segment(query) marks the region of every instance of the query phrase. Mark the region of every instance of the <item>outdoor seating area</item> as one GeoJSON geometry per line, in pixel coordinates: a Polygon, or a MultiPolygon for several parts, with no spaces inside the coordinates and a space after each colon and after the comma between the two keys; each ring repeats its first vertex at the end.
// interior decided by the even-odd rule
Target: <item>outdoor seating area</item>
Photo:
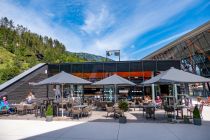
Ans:
{"type": "MultiPolygon", "coordinates": [[[[22,103],[16,104],[10,104],[10,108],[14,111],[13,113],[7,112],[1,112],[0,119],[21,119],[26,120],[24,119],[37,120],[45,120],[47,107],[50,103],[53,108],[53,120],[58,120],[62,119],[62,109],[64,115],[63,119],[66,121],[87,121],[102,122],[118,122],[119,117],[122,116],[123,112],[118,106],[118,103],[104,102],[106,101],[91,100],[92,104],[88,105],[82,102],[79,104],[75,102],[71,99],[63,99],[63,104],[53,99],[37,99],[31,104],[22,103]],[[105,109],[100,106],[105,104],[105,109]]],[[[177,120],[183,124],[187,117],[192,124],[193,112],[195,106],[191,104],[186,106],[184,103],[176,106],[174,111],[174,107],[167,103],[167,102],[171,101],[170,97],[161,97],[164,106],[160,108],[155,104],[151,102],[148,102],[142,98],[140,103],[134,101],[139,100],[139,99],[130,100],[125,102],[131,105],[128,105],[129,109],[125,114],[128,122],[135,122],[142,123],[140,122],[165,123],[171,123],[175,115],[177,120]],[[131,106],[135,104],[135,107],[131,106]]],[[[200,102],[196,102],[199,104],[199,110],[202,117],[202,112],[204,104],[202,100],[200,102]]],[[[182,101],[188,101],[186,99],[182,101]]]]}
{"type": "Polygon", "coordinates": [[[194,118],[194,111],[198,109],[198,114],[202,119],[203,106],[209,106],[209,99],[199,98],[194,99],[186,94],[177,94],[177,83],[198,82],[205,82],[210,81],[209,79],[190,74],[173,68],[172,68],[167,71],[142,83],[145,86],[153,84],[172,84],[173,88],[171,94],[163,94],[155,95],[154,90],[148,95],[120,99],[117,93],[117,88],[121,86],[136,86],[136,84],[115,74],[94,83],[88,81],[70,74],[62,72],[37,83],[31,83],[32,86],[47,85],[56,85],[53,90],[55,94],[55,98],[48,97],[48,93],[46,98],[36,98],[30,91],[26,99],[19,103],[8,103],[6,97],[3,98],[1,109],[1,114],[0,118],[14,116],[20,119],[35,119],[46,118],[47,121],[51,117],[55,119],[75,120],[102,121],[120,121],[124,117],[129,122],[167,122],[179,122],[188,123],[192,123],[194,118]],[[95,86],[108,85],[112,85],[114,88],[114,93],[112,98],[96,97],[85,97],[81,94],[77,94],[75,97],[70,94],[66,98],[64,95],[64,84],[74,84],[80,85],[91,84],[95,86]],[[185,74],[188,76],[188,79],[181,76],[185,74]],[[176,73],[177,77],[173,77],[176,73]],[[113,100],[106,100],[111,99],[113,100]]]}

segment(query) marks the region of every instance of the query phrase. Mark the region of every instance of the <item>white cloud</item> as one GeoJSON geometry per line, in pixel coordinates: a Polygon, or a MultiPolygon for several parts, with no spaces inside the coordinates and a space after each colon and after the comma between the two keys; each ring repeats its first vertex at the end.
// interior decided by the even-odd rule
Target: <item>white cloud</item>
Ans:
{"type": "MultiPolygon", "coordinates": [[[[10,1],[1,0],[0,5],[0,17],[6,16],[10,19],[13,19],[15,23],[25,26],[32,31],[42,35],[46,35],[51,37],[60,41],[66,46],[69,51],[82,52],[82,51],[105,56],[105,51],[113,49],[122,49],[121,53],[123,56],[123,60],[129,58],[129,54],[123,51],[128,46],[132,46],[133,42],[136,38],[153,29],[159,26],[165,24],[169,20],[173,20],[174,16],[184,10],[190,7],[197,2],[192,2],[192,0],[178,1],[172,3],[164,1],[150,1],[136,3],[136,10],[131,14],[124,17],[116,17],[116,13],[119,11],[113,11],[112,6],[118,7],[116,3],[116,5],[109,6],[104,3],[98,3],[91,6],[85,9],[85,17],[84,26],[74,30],[79,30],[76,34],[70,27],[66,27],[57,24],[53,22],[50,18],[56,15],[46,9],[45,13],[40,13],[39,11],[35,11],[26,6],[22,8],[20,5],[16,5],[10,1]],[[105,34],[103,32],[112,27],[112,30],[105,34]],[[78,33],[80,30],[88,34],[82,34],[78,33]]],[[[136,49],[139,46],[135,46],[136,49]]],[[[115,10],[118,8],[114,8],[115,10]]]]}
{"type": "Polygon", "coordinates": [[[102,55],[104,54],[105,50],[116,49],[121,49],[121,50],[128,46],[130,46],[135,39],[139,36],[163,24],[168,20],[172,20],[172,17],[184,10],[188,8],[192,5],[192,0],[187,0],[185,1],[178,1],[175,3],[168,5],[163,2],[158,5],[157,6],[151,3],[149,3],[153,6],[145,9],[143,6],[143,9],[139,6],[138,10],[130,17],[126,17],[123,22],[119,25],[117,29],[110,34],[107,35],[102,38],[96,39],[93,43],[88,46],[86,51],[90,52],[91,53],[96,53],[102,55]]]}
{"type": "MultiPolygon", "coordinates": [[[[82,50],[82,46],[83,46],[81,39],[73,32],[67,28],[61,26],[54,23],[52,24],[48,17],[49,16],[54,16],[50,13],[49,12],[47,17],[46,17],[42,15],[42,13],[37,12],[27,8],[28,7],[21,7],[20,5],[16,5],[9,1],[3,0],[2,0],[0,4],[0,17],[5,17],[5,16],[12,20],[17,24],[18,24],[22,25],[26,27],[31,31],[44,36],[48,36],[54,38],[52,39],[57,39],[65,45],[69,51],[73,51],[82,50]]],[[[43,13],[46,14],[48,13],[43,13]]]]}
{"type": "Polygon", "coordinates": [[[85,24],[80,28],[89,34],[93,34],[93,33],[98,35],[106,29],[110,27],[114,22],[114,16],[109,12],[108,8],[104,5],[103,5],[98,9],[97,7],[98,11],[96,11],[92,9],[88,9],[85,14],[86,14],[85,20],[85,24]]]}
{"type": "Polygon", "coordinates": [[[142,48],[138,50],[137,50],[130,55],[133,55],[140,54],[140,53],[150,49],[152,49],[156,50],[157,48],[158,47],[159,47],[168,43],[174,40],[190,31],[191,30],[187,30],[187,31],[182,32],[178,34],[172,36],[160,41],[146,47],[142,48]]]}

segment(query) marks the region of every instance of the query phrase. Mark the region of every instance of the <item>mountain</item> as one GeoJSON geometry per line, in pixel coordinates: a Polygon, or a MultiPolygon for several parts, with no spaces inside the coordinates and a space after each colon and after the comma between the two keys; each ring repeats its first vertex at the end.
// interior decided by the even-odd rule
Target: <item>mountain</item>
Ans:
{"type": "Polygon", "coordinates": [[[13,21],[5,17],[0,19],[0,84],[10,79],[26,70],[39,63],[54,63],[73,62],[96,61],[100,61],[105,60],[105,58],[89,54],[85,55],[86,56],[80,55],[66,51],[66,47],[62,43],[57,40],[47,36],[42,36],[32,32],[28,29],[20,25],[15,25],[13,21]]]}
{"type": "Polygon", "coordinates": [[[104,57],[92,54],[86,53],[73,53],[72,51],[72,54],[74,54],[79,57],[88,61],[94,61],[94,62],[98,61],[102,62],[109,61],[114,61],[111,59],[107,58],[107,59],[104,57]]]}

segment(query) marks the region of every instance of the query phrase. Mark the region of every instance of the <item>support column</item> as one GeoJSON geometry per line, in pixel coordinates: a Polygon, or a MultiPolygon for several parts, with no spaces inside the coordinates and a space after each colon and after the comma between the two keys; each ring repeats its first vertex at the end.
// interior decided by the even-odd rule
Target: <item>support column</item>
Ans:
{"type": "MultiPolygon", "coordinates": [[[[152,91],[152,102],[155,103],[155,85],[153,84],[151,85],[152,91]]],[[[152,77],[154,77],[154,71],[152,74],[152,77]]]]}
{"type": "Polygon", "coordinates": [[[118,86],[114,85],[115,97],[114,101],[115,99],[115,104],[117,100],[117,87],[118,86]]]}
{"type": "Polygon", "coordinates": [[[152,102],[155,103],[155,86],[156,85],[152,84],[152,102]]]}
{"type": "Polygon", "coordinates": [[[178,96],[177,93],[178,95],[177,90],[177,84],[174,84],[174,95],[177,102],[178,96]]]}
{"type": "Polygon", "coordinates": [[[173,84],[173,94],[175,98],[174,105],[173,104],[174,108],[174,121],[176,121],[176,109],[177,95],[177,88],[176,84],[173,84]]]}
{"type": "Polygon", "coordinates": [[[202,83],[203,87],[203,95],[201,96],[207,97],[205,85],[205,83],[202,83]]]}
{"type": "Polygon", "coordinates": [[[64,85],[62,83],[62,91],[61,98],[62,110],[62,118],[64,114],[63,105],[63,87],[64,85]]]}

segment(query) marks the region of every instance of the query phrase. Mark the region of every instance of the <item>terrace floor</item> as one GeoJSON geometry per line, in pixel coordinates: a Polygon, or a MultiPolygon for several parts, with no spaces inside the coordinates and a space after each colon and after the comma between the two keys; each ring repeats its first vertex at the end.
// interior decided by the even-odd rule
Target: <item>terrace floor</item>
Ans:
{"type": "MultiPolygon", "coordinates": [[[[165,115],[165,114],[164,110],[161,110],[159,109],[155,111],[155,119],[150,118],[148,119],[147,120],[145,116],[143,116],[143,112],[142,109],[135,109],[135,112],[134,109],[124,113],[127,118],[127,122],[130,123],[170,123],[165,115]]],[[[78,119],[76,118],[72,119],[72,117],[66,117],[64,116],[63,118],[59,117],[54,117],[53,120],[56,121],[65,121],[84,122],[118,122],[118,119],[114,119],[113,116],[113,114],[110,114],[108,118],[106,115],[107,115],[106,111],[94,111],[91,113],[93,114],[88,117],[81,117],[78,119]]],[[[21,115],[15,114],[13,115],[0,115],[0,121],[1,119],[12,120],[43,120],[44,122],[45,118],[43,117],[35,117],[35,115],[33,114],[21,115]]],[[[210,122],[210,106],[204,106],[203,113],[203,119],[205,120],[209,120],[210,122]]],[[[188,114],[187,113],[185,109],[184,111],[184,115],[188,114]]]]}
{"type": "Polygon", "coordinates": [[[0,135],[0,139],[9,140],[25,139],[28,140],[93,140],[137,140],[141,139],[146,140],[162,139],[179,140],[209,140],[210,136],[210,107],[205,106],[203,112],[203,124],[200,126],[196,126],[192,124],[188,124],[176,123],[173,124],[169,123],[160,123],[162,122],[161,118],[165,118],[164,117],[161,111],[157,112],[160,116],[156,116],[156,120],[145,120],[139,110],[127,112],[126,115],[128,119],[128,123],[124,124],[119,124],[117,119],[116,120],[111,117],[106,118],[106,112],[100,111],[94,111],[91,117],[71,120],[73,119],[66,117],[65,119],[53,118],[60,121],[45,122],[45,118],[35,118],[34,115],[24,115],[22,116],[18,115],[0,116],[0,124],[1,128],[0,135]]]}

